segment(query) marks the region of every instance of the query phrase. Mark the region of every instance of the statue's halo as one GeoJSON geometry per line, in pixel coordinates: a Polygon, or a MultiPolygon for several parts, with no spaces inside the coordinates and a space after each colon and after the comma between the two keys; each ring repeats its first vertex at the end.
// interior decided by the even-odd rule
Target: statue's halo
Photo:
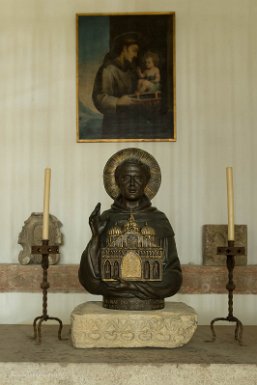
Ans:
{"type": "Polygon", "coordinates": [[[159,165],[153,156],[147,152],[141,149],[135,148],[126,148],[115,153],[107,162],[104,168],[103,174],[104,184],[105,189],[109,196],[114,199],[118,197],[119,193],[119,189],[116,183],[115,178],[115,171],[117,167],[124,161],[128,159],[135,159],[140,161],[148,166],[150,170],[151,176],[149,181],[145,189],[145,193],[148,198],[151,199],[155,196],[160,186],[161,180],[161,173],[159,165]]]}

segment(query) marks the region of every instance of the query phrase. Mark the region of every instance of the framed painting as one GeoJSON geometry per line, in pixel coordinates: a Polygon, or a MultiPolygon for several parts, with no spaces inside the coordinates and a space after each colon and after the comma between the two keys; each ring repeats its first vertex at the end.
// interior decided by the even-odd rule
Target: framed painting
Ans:
{"type": "Polygon", "coordinates": [[[159,141],[176,141],[175,100],[175,13],[134,14],[76,14],[77,43],[77,142],[111,142],[122,141],[126,142],[159,141]]]}

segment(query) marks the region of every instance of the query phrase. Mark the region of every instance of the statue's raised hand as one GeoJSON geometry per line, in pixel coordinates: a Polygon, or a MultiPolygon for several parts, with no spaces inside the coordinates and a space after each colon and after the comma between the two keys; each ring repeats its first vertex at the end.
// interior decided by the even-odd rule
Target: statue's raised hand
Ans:
{"type": "Polygon", "coordinates": [[[89,218],[89,223],[93,236],[98,237],[100,236],[105,227],[107,223],[106,221],[102,221],[100,216],[101,204],[102,203],[97,203],[96,207],[95,208],[91,214],[89,218]]]}

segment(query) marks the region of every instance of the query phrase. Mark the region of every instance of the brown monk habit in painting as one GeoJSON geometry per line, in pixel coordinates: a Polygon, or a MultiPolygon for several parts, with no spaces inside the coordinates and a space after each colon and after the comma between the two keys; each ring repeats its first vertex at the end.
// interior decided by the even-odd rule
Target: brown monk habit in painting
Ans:
{"type": "Polygon", "coordinates": [[[175,242],[173,230],[165,214],[151,206],[151,200],[156,193],[160,185],[161,177],[159,165],[150,154],[142,150],[134,148],[129,148],[120,151],[113,155],[106,164],[104,171],[104,183],[106,191],[115,200],[110,209],[100,214],[100,203],[97,204],[89,219],[89,223],[92,231],[92,237],[90,241],[82,255],[79,272],[79,279],[81,283],[90,293],[103,295],[103,306],[107,308],[125,310],[147,310],[160,309],[164,307],[164,298],[174,295],[180,288],[182,280],[182,275],[175,242]]]}

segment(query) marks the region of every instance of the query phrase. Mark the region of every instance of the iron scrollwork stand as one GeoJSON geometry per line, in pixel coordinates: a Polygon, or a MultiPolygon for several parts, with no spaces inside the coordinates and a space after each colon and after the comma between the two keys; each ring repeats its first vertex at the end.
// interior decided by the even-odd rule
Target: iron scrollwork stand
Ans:
{"type": "Polygon", "coordinates": [[[43,270],[43,279],[41,284],[42,294],[43,294],[42,307],[43,314],[35,318],[33,323],[34,335],[34,339],[39,343],[41,343],[41,328],[42,322],[50,320],[54,320],[59,323],[58,336],[59,341],[62,339],[61,334],[63,326],[62,322],[59,318],[55,317],[50,317],[47,312],[47,296],[50,285],[48,281],[48,272],[49,262],[48,258],[49,254],[59,254],[59,246],[49,246],[49,240],[42,240],[42,246],[32,246],[32,254],[41,254],[42,256],[41,266],[43,270]]]}
{"type": "Polygon", "coordinates": [[[235,256],[240,255],[245,253],[245,247],[234,247],[234,241],[230,240],[228,243],[228,247],[217,247],[217,255],[226,255],[227,259],[226,260],[226,264],[228,272],[228,281],[226,287],[228,291],[228,317],[220,317],[216,318],[211,321],[210,326],[212,334],[212,342],[216,340],[216,334],[214,328],[214,323],[218,321],[223,321],[234,322],[236,323],[235,334],[235,340],[242,346],[243,324],[239,319],[233,315],[233,292],[236,287],[233,280],[233,272],[235,264],[235,256]]]}

